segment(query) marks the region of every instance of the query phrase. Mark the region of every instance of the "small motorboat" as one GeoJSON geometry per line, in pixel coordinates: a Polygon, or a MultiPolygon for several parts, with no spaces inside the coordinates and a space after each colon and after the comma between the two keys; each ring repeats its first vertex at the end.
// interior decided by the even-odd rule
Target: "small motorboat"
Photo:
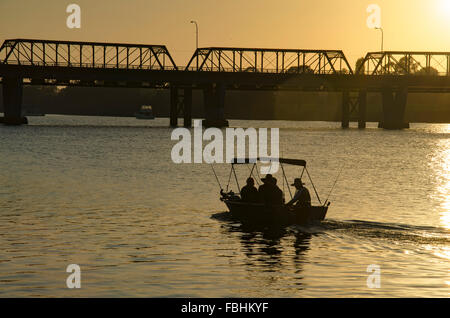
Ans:
{"type": "Polygon", "coordinates": [[[148,105],[142,105],[139,110],[139,111],[135,113],[135,117],[138,119],[154,119],[155,117],[152,110],[152,106],[148,105]]]}
{"type": "MultiPolygon", "coordinates": [[[[264,203],[260,203],[242,202],[240,195],[228,190],[229,181],[225,191],[221,189],[220,193],[221,195],[220,200],[224,202],[228,209],[232,217],[244,223],[248,223],[256,225],[279,225],[283,226],[296,225],[305,225],[324,220],[326,216],[330,203],[328,199],[322,203],[312,180],[306,167],[306,160],[279,158],[278,161],[282,169],[283,177],[283,181],[289,186],[283,165],[284,164],[299,166],[303,168],[300,179],[306,171],[308,177],[311,182],[320,205],[300,205],[300,204],[289,206],[284,204],[280,205],[268,205],[264,203]]],[[[250,176],[257,179],[253,172],[255,167],[257,167],[257,162],[262,160],[266,162],[271,160],[270,158],[246,159],[240,159],[235,158],[231,163],[230,177],[233,173],[240,193],[239,184],[234,166],[237,164],[254,164],[250,172],[250,176]]],[[[217,176],[213,166],[213,171],[218,182],[217,176]]]]}
{"type": "Polygon", "coordinates": [[[285,205],[277,206],[267,206],[262,203],[250,203],[225,199],[223,199],[233,217],[246,223],[261,224],[292,225],[305,225],[324,220],[328,209],[328,206],[289,207],[285,205]]]}

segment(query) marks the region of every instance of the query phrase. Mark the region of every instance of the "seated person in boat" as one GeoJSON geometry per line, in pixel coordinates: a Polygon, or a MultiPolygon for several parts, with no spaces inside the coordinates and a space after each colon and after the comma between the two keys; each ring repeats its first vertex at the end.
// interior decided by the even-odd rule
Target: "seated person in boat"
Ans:
{"type": "Polygon", "coordinates": [[[259,187],[258,191],[260,196],[260,200],[267,205],[281,205],[282,203],[282,198],[283,194],[280,188],[276,185],[277,181],[276,180],[271,174],[267,174],[265,178],[262,178],[263,184],[259,187]]]}
{"type": "Polygon", "coordinates": [[[241,195],[241,201],[255,203],[259,201],[259,196],[258,191],[254,185],[254,179],[250,176],[246,181],[246,185],[242,188],[240,193],[241,195]]]}
{"type": "Polygon", "coordinates": [[[272,204],[275,205],[281,205],[284,203],[283,200],[283,193],[281,189],[277,186],[277,180],[274,176],[273,179],[273,185],[272,200],[272,204]]]}
{"type": "Polygon", "coordinates": [[[231,190],[229,192],[225,192],[222,188],[220,191],[220,192],[222,199],[234,201],[239,201],[240,199],[241,198],[237,195],[231,190]]]}
{"type": "Polygon", "coordinates": [[[298,206],[306,206],[310,207],[311,205],[311,199],[309,191],[304,185],[300,178],[296,178],[291,186],[295,186],[296,190],[296,192],[293,198],[285,205],[290,206],[294,205],[298,206]]]}

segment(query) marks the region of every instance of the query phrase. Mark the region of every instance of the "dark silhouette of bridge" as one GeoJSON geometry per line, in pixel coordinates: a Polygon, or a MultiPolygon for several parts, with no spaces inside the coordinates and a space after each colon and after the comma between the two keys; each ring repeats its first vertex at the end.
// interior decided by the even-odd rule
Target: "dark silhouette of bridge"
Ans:
{"type": "Polygon", "coordinates": [[[0,48],[0,75],[3,88],[4,114],[3,123],[8,124],[18,124],[27,123],[21,111],[23,85],[89,86],[94,87],[142,87],[170,89],[170,126],[177,126],[178,117],[183,117],[185,126],[191,127],[192,89],[203,90],[205,114],[204,126],[227,126],[227,121],[224,116],[225,95],[227,90],[277,90],[342,92],[342,127],[348,127],[351,116],[358,117],[358,127],[364,128],[366,123],[367,92],[381,92],[383,107],[383,118],[380,122],[380,127],[395,129],[407,127],[404,116],[408,92],[450,92],[450,52],[409,52],[389,51],[368,53],[354,71],[341,50],[309,50],[211,47],[197,49],[186,67],[177,67],[165,45],[146,45],[111,43],[15,39],[5,41],[0,48]]]}

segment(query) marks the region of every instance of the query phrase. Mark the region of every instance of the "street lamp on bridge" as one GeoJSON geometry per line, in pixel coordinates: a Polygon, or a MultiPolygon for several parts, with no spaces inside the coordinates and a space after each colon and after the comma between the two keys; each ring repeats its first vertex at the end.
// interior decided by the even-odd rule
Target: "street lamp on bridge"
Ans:
{"type": "MultiPolygon", "coordinates": [[[[195,24],[196,30],[196,50],[198,50],[198,25],[196,21],[195,20],[191,20],[193,21],[190,21],[190,23],[195,24]]],[[[198,53],[196,59],[196,65],[198,71],[198,53]]]]}
{"type": "Polygon", "coordinates": [[[381,27],[376,27],[374,28],[381,31],[382,38],[381,43],[381,52],[383,52],[384,39],[384,35],[383,28],[381,27]]]}

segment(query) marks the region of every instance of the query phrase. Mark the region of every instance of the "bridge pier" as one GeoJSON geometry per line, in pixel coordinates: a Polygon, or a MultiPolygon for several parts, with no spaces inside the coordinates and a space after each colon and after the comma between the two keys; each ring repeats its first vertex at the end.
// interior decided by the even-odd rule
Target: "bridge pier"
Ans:
{"type": "Polygon", "coordinates": [[[360,90],[358,96],[358,129],[362,129],[366,128],[366,123],[367,103],[367,91],[365,90],[360,90]]]}
{"type": "Polygon", "coordinates": [[[183,98],[184,104],[184,111],[183,115],[184,121],[184,127],[188,127],[188,128],[192,126],[192,88],[190,87],[188,88],[184,88],[184,100],[183,98]]]}
{"type": "Polygon", "coordinates": [[[205,127],[228,127],[229,123],[224,117],[225,95],[225,86],[222,82],[218,84],[209,85],[205,88],[203,90],[204,101],[205,119],[202,124],[205,127]]]}
{"type": "Polygon", "coordinates": [[[358,128],[362,129],[366,128],[366,123],[367,101],[367,92],[365,89],[361,89],[357,94],[358,95],[352,94],[347,90],[342,91],[342,112],[341,127],[345,129],[345,128],[349,128],[349,124],[351,120],[352,114],[357,116],[358,128]]]}
{"type": "Polygon", "coordinates": [[[170,126],[173,127],[177,127],[178,125],[178,88],[176,87],[170,87],[170,126]]]}
{"type": "Polygon", "coordinates": [[[406,107],[408,91],[406,87],[401,88],[395,91],[391,87],[386,87],[382,89],[382,97],[383,117],[378,126],[379,128],[390,129],[400,129],[409,128],[409,123],[405,123],[404,116],[406,107]]]}
{"type": "Polygon", "coordinates": [[[3,85],[3,96],[4,118],[0,118],[0,122],[1,122],[7,125],[19,125],[28,123],[27,118],[22,116],[22,105],[23,87],[22,78],[16,77],[4,77],[2,85],[3,85]]]}
{"type": "Polygon", "coordinates": [[[180,94],[180,88],[176,86],[170,86],[170,127],[178,127],[178,116],[182,113],[184,120],[184,127],[192,127],[192,87],[185,87],[181,89],[182,94],[180,94]]]}
{"type": "Polygon", "coordinates": [[[348,90],[346,90],[342,92],[342,114],[341,127],[344,128],[349,128],[350,116],[350,95],[348,90]]]}

